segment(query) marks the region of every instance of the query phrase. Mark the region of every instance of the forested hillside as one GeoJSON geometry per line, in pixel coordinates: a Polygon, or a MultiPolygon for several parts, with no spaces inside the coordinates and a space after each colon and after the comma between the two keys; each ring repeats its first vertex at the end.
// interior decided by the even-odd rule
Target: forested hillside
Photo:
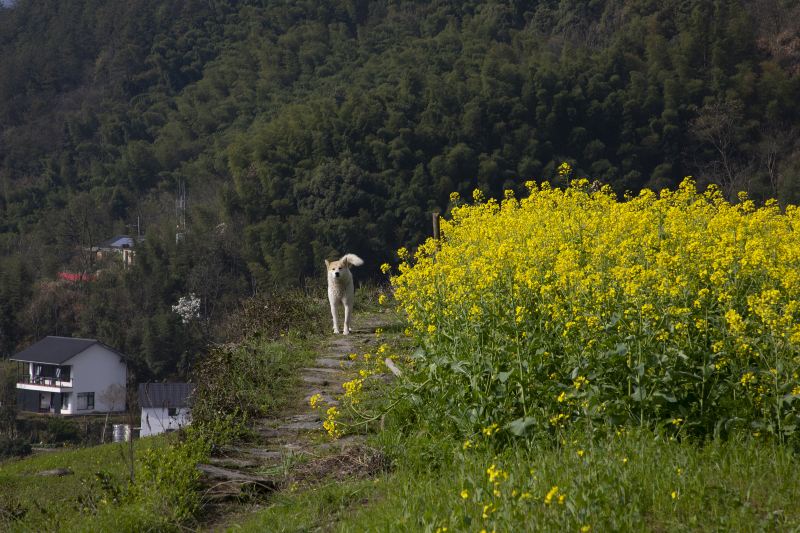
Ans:
{"type": "Polygon", "coordinates": [[[701,183],[717,182],[729,197],[744,189],[757,199],[777,197],[782,204],[800,201],[800,2],[788,0],[453,1],[294,1],[20,0],[0,11],[0,352],[7,354],[33,339],[50,334],[94,336],[130,355],[140,378],[184,373],[206,342],[225,335],[224,318],[243,296],[319,274],[324,258],[354,251],[369,261],[359,274],[366,278],[400,246],[414,246],[427,234],[430,210],[446,210],[452,190],[468,197],[475,187],[494,197],[531,179],[559,182],[556,166],[567,160],[579,175],[609,183],[617,193],[675,185],[690,173],[701,183]],[[133,268],[125,270],[116,262],[97,265],[84,248],[119,233],[136,234],[138,226],[145,236],[133,268]],[[192,292],[201,299],[200,316],[184,323],[171,307],[192,292]],[[186,237],[177,243],[175,199],[185,183],[188,204],[186,237]],[[95,272],[103,272],[92,282],[56,282],[57,271],[95,272]]]}

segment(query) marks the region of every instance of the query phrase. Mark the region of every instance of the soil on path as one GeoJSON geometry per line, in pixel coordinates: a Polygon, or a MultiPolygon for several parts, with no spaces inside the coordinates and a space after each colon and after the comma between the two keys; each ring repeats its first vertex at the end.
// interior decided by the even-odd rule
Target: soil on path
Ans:
{"type": "Polygon", "coordinates": [[[324,409],[313,410],[308,401],[317,393],[325,404],[337,405],[337,399],[343,392],[342,383],[353,379],[355,372],[348,354],[372,351],[377,343],[375,329],[390,326],[395,320],[390,313],[370,313],[357,316],[356,329],[349,335],[331,335],[324,338],[317,352],[314,364],[301,370],[301,384],[296,393],[296,400],[281,413],[253,421],[254,438],[245,443],[224,447],[217,451],[207,465],[198,465],[204,474],[208,489],[206,496],[209,508],[203,530],[223,531],[226,526],[236,522],[236,517],[251,513],[268,503],[271,493],[298,485],[333,478],[342,479],[374,475],[383,468],[383,460],[379,453],[364,445],[363,435],[351,435],[332,441],[322,427],[325,414],[324,409]]]}

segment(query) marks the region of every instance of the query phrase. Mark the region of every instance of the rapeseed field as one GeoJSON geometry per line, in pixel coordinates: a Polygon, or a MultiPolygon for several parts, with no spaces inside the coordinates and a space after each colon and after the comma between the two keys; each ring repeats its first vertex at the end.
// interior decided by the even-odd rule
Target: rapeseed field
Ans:
{"type": "MultiPolygon", "coordinates": [[[[412,255],[401,248],[399,271],[391,277],[396,299],[421,347],[408,363],[407,386],[420,419],[463,437],[466,442],[487,437],[501,442],[538,432],[558,435],[577,426],[592,428],[650,427],[674,437],[724,435],[736,430],[761,438],[791,439],[796,433],[800,405],[800,213],[794,205],[782,209],[773,200],[758,208],[744,193],[732,204],[714,186],[699,192],[693,179],[686,178],[677,190],[649,191],[620,199],[607,187],[590,186],[587,179],[575,179],[566,190],[527,182],[528,195],[520,200],[509,190],[502,201],[484,199],[479,190],[468,204],[453,193],[451,215],[441,223],[442,240],[429,240],[412,255]]],[[[572,170],[564,163],[559,171],[567,177],[572,170]]]]}

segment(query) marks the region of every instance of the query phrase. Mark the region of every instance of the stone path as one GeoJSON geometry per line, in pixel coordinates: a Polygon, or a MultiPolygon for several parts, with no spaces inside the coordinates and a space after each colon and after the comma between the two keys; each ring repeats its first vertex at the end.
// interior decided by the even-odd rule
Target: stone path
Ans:
{"type": "MultiPolygon", "coordinates": [[[[313,482],[315,477],[337,477],[337,471],[330,472],[331,464],[345,467],[339,474],[344,477],[359,476],[358,468],[378,468],[380,459],[364,446],[362,436],[354,435],[331,441],[322,427],[325,410],[312,410],[308,399],[319,393],[326,404],[337,405],[336,398],[343,393],[342,384],[353,378],[352,362],[349,358],[349,353],[361,353],[374,350],[377,344],[375,328],[386,327],[392,320],[389,314],[374,313],[356,316],[356,329],[346,336],[330,334],[320,348],[313,366],[301,370],[301,384],[296,402],[279,415],[254,421],[253,428],[256,438],[245,444],[224,447],[217,451],[208,465],[199,465],[208,487],[206,498],[210,505],[220,504],[219,509],[225,514],[225,502],[237,501],[280,489],[293,482],[313,482]]],[[[225,519],[223,515],[214,523],[204,525],[207,530],[223,530],[225,519]]],[[[227,512],[235,512],[234,506],[228,505],[227,512]]]]}

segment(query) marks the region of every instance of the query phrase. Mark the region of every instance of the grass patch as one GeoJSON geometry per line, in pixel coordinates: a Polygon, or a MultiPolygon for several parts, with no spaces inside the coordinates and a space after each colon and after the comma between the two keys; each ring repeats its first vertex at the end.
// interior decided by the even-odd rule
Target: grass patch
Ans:
{"type": "Polygon", "coordinates": [[[582,435],[572,434],[563,444],[531,443],[527,448],[509,448],[497,453],[479,443],[468,449],[424,435],[405,437],[389,430],[377,438],[382,448],[393,455],[394,471],[374,479],[322,485],[315,488],[279,494],[268,507],[235,528],[244,531],[302,531],[320,529],[339,531],[455,531],[670,531],[690,527],[696,530],[791,530],[800,527],[800,511],[795,504],[800,485],[796,478],[785,474],[800,467],[797,455],[788,449],[748,438],[713,442],[703,445],[666,440],[649,431],[619,434],[588,442],[582,435]]]}
{"type": "Polygon", "coordinates": [[[310,531],[329,528],[333,523],[346,521],[354,516],[358,508],[369,505],[371,495],[376,492],[376,480],[360,480],[343,483],[339,482],[327,483],[319,486],[276,494],[269,506],[253,515],[229,530],[255,533],[264,531],[283,532],[310,531]]]}
{"type": "Polygon", "coordinates": [[[486,530],[597,531],[674,530],[687,526],[702,530],[787,530],[800,525],[800,516],[793,502],[799,489],[797,480],[785,475],[798,467],[797,457],[785,447],[776,447],[749,439],[711,442],[703,445],[665,440],[648,431],[608,436],[594,442],[577,433],[569,436],[563,444],[533,443],[526,447],[507,448],[496,455],[490,448],[471,449],[447,448],[424,436],[388,444],[398,450],[398,472],[393,486],[368,513],[362,513],[342,525],[342,530],[379,530],[394,523],[410,530],[434,530],[438,528],[486,530]]]}
{"type": "MultiPolygon", "coordinates": [[[[104,479],[107,486],[125,486],[128,482],[128,470],[124,458],[127,446],[119,443],[47,453],[18,460],[10,460],[0,464],[0,530],[21,531],[79,530],[91,523],[93,511],[84,502],[94,501],[102,508],[115,505],[113,501],[100,501],[108,492],[102,487],[104,479]],[[72,475],[49,477],[36,476],[37,472],[66,467],[72,471],[72,475]]],[[[162,449],[174,436],[165,435],[135,441],[135,451],[137,455],[146,451],[162,449]]]]}

